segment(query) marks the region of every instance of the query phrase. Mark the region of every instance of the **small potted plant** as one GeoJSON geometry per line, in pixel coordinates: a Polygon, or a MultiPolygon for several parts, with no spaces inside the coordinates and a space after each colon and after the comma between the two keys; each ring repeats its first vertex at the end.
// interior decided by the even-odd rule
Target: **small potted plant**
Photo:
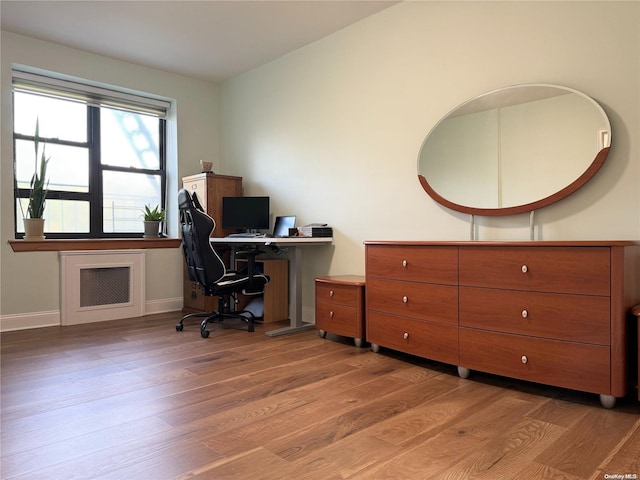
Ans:
{"type": "MultiPolygon", "coordinates": [[[[39,121],[37,118],[34,138],[35,154],[35,158],[34,173],[31,179],[30,184],[29,202],[27,209],[27,216],[22,211],[25,233],[24,240],[31,241],[40,241],[45,239],[44,233],[44,220],[43,216],[45,207],[45,202],[48,191],[48,180],[46,180],[47,167],[50,157],[46,157],[45,150],[45,145],[43,145],[41,154],[39,156],[39,146],[40,142],[39,131],[39,121]],[[41,162],[38,166],[38,160],[41,162]]],[[[22,210],[22,203],[20,203],[22,210]]]]}
{"type": "Polygon", "coordinates": [[[159,237],[159,232],[161,223],[165,220],[165,211],[158,206],[157,204],[152,210],[149,205],[145,205],[145,207],[143,211],[144,215],[144,238],[154,238],[159,237]]]}

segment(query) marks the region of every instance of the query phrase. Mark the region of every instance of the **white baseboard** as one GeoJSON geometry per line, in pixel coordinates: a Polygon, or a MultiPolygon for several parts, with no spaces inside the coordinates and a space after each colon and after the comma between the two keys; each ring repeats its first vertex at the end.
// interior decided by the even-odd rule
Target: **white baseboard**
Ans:
{"type": "Polygon", "coordinates": [[[27,329],[57,326],[61,325],[61,318],[60,311],[48,311],[44,312],[38,312],[21,314],[7,315],[0,316],[0,332],[4,332],[27,329]]]}
{"type": "Polygon", "coordinates": [[[145,301],[145,313],[146,315],[150,314],[161,313],[176,311],[180,311],[183,307],[183,297],[176,297],[176,298],[157,300],[145,301]]]}
{"type": "MultiPolygon", "coordinates": [[[[37,328],[56,326],[61,326],[61,315],[60,311],[47,311],[43,312],[37,312],[9,315],[0,315],[0,332],[5,332],[37,328]]],[[[176,298],[146,301],[145,304],[145,315],[175,311],[180,311],[183,306],[183,297],[176,297],[176,298]]]]}

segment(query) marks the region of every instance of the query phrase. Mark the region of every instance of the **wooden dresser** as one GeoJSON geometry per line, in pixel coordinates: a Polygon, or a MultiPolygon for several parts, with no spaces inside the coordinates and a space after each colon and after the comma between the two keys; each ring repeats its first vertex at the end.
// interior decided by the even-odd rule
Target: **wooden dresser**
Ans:
{"type": "Polygon", "coordinates": [[[456,365],[460,376],[467,378],[471,369],[551,385],[599,394],[604,407],[613,407],[616,397],[626,396],[629,388],[630,353],[627,316],[630,308],[640,297],[637,273],[640,266],[640,247],[638,243],[620,241],[540,242],[366,242],[366,336],[375,352],[381,346],[456,365]]]}

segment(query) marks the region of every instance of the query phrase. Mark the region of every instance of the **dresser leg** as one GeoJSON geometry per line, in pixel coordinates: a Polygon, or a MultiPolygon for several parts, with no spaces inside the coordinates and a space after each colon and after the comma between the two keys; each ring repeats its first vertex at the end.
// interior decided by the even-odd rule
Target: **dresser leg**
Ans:
{"type": "Polygon", "coordinates": [[[614,407],[616,402],[616,397],[608,395],[600,394],[599,398],[600,398],[601,405],[605,408],[610,409],[614,407]]]}
{"type": "Polygon", "coordinates": [[[464,367],[458,366],[457,369],[458,374],[460,378],[465,379],[469,378],[471,372],[470,369],[464,367]]]}

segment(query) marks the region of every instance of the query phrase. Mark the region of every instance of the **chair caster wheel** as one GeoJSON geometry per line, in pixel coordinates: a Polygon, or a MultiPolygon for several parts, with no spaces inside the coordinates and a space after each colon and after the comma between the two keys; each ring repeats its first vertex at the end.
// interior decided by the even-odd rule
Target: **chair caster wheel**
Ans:
{"type": "Polygon", "coordinates": [[[175,329],[176,327],[176,331],[182,331],[184,327],[183,328],[183,324],[178,323],[177,325],[176,323],[175,329]]]}
{"type": "Polygon", "coordinates": [[[208,330],[201,330],[201,337],[204,338],[208,338],[210,333],[208,330]]]}

